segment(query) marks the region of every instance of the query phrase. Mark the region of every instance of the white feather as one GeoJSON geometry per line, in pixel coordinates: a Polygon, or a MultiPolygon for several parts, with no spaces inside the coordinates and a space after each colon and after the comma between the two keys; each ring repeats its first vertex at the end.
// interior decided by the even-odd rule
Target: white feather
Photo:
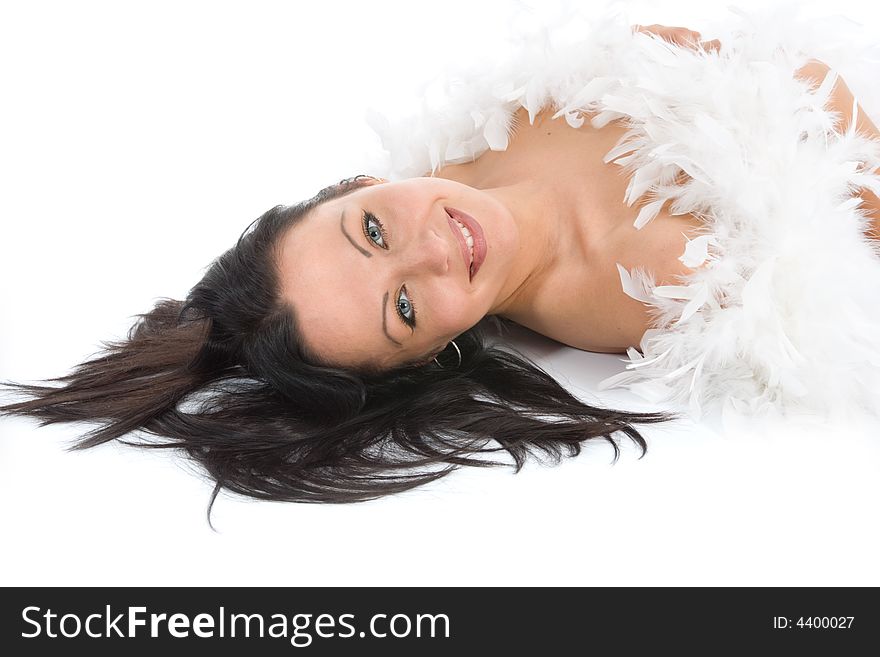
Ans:
{"type": "Polygon", "coordinates": [[[616,264],[619,274],[623,291],[632,298],[645,303],[651,303],[651,294],[644,278],[637,275],[633,275],[619,263],[616,264]]]}
{"type": "Polygon", "coordinates": [[[641,208],[633,224],[636,229],[640,229],[657,216],[666,200],[665,198],[648,203],[641,208]]]}
{"type": "Polygon", "coordinates": [[[688,303],[683,310],[678,320],[676,320],[675,325],[681,324],[689,320],[708,300],[708,286],[704,283],[697,283],[690,286],[695,289],[693,295],[688,303]]]}
{"type": "Polygon", "coordinates": [[[717,245],[718,242],[714,235],[702,235],[690,240],[688,236],[682,233],[688,241],[687,241],[684,254],[678,258],[684,265],[690,268],[696,268],[702,265],[709,258],[708,249],[709,244],[717,245]]]}

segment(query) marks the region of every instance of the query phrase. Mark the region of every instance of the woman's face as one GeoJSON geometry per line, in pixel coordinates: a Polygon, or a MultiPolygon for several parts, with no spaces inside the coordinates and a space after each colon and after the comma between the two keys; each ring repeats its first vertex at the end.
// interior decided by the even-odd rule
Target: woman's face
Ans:
{"type": "Polygon", "coordinates": [[[373,181],[343,197],[327,201],[314,209],[281,238],[279,257],[282,294],[295,311],[305,344],[326,362],[339,367],[374,366],[384,370],[417,362],[427,362],[446,347],[449,341],[478,323],[486,314],[493,314],[513,292],[510,281],[520,234],[507,207],[487,192],[447,179],[424,177],[395,182],[373,181]],[[456,234],[446,211],[447,207],[463,211],[480,223],[487,245],[486,259],[472,281],[456,234]]]}

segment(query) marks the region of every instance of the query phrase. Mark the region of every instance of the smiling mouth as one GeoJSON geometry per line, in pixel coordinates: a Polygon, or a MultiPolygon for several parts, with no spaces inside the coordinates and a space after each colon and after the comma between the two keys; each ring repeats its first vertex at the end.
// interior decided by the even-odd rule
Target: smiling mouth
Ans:
{"type": "Polygon", "coordinates": [[[473,246],[474,244],[474,239],[467,227],[463,223],[459,221],[447,210],[448,219],[451,228],[456,234],[456,241],[458,242],[463,261],[468,272],[469,281],[473,276],[474,252],[473,246]]]}
{"type": "Polygon", "coordinates": [[[487,245],[483,228],[475,218],[464,212],[447,206],[445,209],[449,218],[450,225],[457,231],[456,238],[460,243],[463,256],[469,275],[469,280],[473,280],[480,270],[486,258],[487,252],[487,245]]]}
{"type": "Polygon", "coordinates": [[[465,225],[457,220],[453,219],[458,227],[467,245],[469,258],[468,263],[469,270],[472,270],[474,258],[474,239],[465,225]]]}

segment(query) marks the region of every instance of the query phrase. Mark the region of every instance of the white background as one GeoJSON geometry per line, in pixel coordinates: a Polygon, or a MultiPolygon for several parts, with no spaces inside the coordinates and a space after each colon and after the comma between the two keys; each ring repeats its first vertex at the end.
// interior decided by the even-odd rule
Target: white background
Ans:
{"type": "MultiPolygon", "coordinates": [[[[230,246],[250,221],[276,203],[292,204],[343,177],[362,172],[379,145],[362,118],[367,106],[390,111],[416,82],[441,70],[448,57],[475,57],[495,39],[510,2],[371,2],[142,2],[0,4],[0,378],[27,382],[60,375],[127,329],[159,297],[183,298],[213,258],[230,246]]],[[[708,426],[685,422],[643,429],[651,448],[642,461],[628,445],[614,467],[609,446],[597,443],[555,468],[532,463],[516,476],[505,468],[461,470],[434,485],[375,502],[342,506],[268,503],[221,495],[214,509],[215,534],[204,520],[211,487],[174,455],[149,453],[113,444],[71,454],[63,449],[84,427],[38,427],[28,420],[1,419],[0,432],[0,584],[166,585],[880,585],[876,504],[880,496],[880,438],[842,426],[810,428],[763,436],[744,430],[734,439],[723,439],[708,426]]],[[[595,393],[595,383],[621,367],[616,356],[580,353],[524,331],[517,343],[586,400],[642,410],[651,408],[622,392],[595,393]]],[[[693,26],[725,10],[698,2],[632,3],[628,6],[632,23],[693,26]]],[[[842,12],[878,31],[880,13],[869,2],[848,2],[842,12]]]]}

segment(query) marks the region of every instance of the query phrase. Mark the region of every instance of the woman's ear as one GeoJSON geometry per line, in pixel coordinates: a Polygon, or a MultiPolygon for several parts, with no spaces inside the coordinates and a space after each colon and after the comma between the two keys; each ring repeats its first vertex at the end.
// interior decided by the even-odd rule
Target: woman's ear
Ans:
{"type": "Polygon", "coordinates": [[[442,348],[440,351],[436,351],[425,357],[420,358],[415,360],[411,362],[411,366],[418,368],[426,366],[433,362],[436,357],[442,352],[442,348]]]}

